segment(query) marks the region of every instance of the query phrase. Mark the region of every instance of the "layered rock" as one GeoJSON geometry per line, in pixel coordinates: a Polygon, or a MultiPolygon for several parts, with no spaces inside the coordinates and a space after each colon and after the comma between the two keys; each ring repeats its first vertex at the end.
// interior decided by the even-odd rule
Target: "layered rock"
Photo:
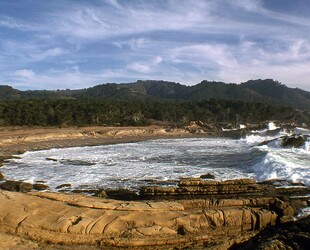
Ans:
{"type": "Polygon", "coordinates": [[[276,224],[278,215],[274,212],[260,206],[261,201],[254,202],[252,206],[250,200],[241,206],[232,206],[231,201],[219,200],[215,203],[206,200],[202,200],[192,203],[179,201],[127,202],[86,197],[79,195],[69,195],[53,193],[20,193],[4,191],[0,191],[0,223],[4,231],[39,241],[61,244],[82,244],[110,246],[124,246],[128,247],[141,246],[160,246],[182,244],[189,242],[207,244],[234,238],[237,234],[249,235],[268,226],[276,224]],[[202,207],[197,204],[204,204],[202,207]]]}
{"type": "Polygon", "coordinates": [[[240,197],[275,197],[287,194],[294,195],[305,195],[310,193],[309,188],[302,186],[293,186],[290,188],[275,187],[272,182],[258,183],[252,179],[241,179],[222,181],[210,180],[206,180],[199,178],[187,178],[179,181],[178,186],[169,186],[165,187],[157,186],[152,186],[142,187],[140,191],[141,196],[148,199],[159,199],[163,198],[167,199],[171,198],[175,199],[178,198],[182,198],[213,197],[229,198],[240,197]]]}
{"type": "MultiPolygon", "coordinates": [[[[85,244],[91,246],[139,247],[154,246],[166,249],[168,245],[173,246],[188,244],[215,249],[226,249],[234,244],[238,244],[248,239],[263,229],[272,226],[291,220],[299,208],[306,205],[307,198],[300,197],[300,192],[309,193],[309,189],[301,186],[295,196],[292,191],[288,197],[277,187],[270,183],[258,183],[250,179],[244,179],[224,181],[209,181],[195,178],[193,179],[181,179],[178,186],[164,187],[142,187],[139,197],[140,201],[125,201],[88,197],[78,194],[65,194],[49,192],[30,192],[26,193],[16,192],[0,191],[0,225],[4,232],[13,234],[41,242],[69,245],[76,244],[85,244]]],[[[107,193],[100,195],[106,197],[107,193]]]]}

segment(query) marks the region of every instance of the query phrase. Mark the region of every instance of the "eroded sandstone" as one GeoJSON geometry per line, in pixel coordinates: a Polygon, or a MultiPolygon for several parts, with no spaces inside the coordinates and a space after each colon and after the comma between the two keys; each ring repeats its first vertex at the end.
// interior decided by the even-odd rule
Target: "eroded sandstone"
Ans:
{"type": "Polygon", "coordinates": [[[35,241],[69,245],[80,244],[92,246],[135,247],[178,245],[188,243],[206,246],[223,246],[228,247],[246,240],[265,228],[291,220],[301,206],[306,206],[305,200],[295,197],[291,200],[282,193],[277,193],[277,189],[269,184],[261,184],[249,179],[230,180],[222,182],[213,180],[203,180],[199,178],[192,179],[181,179],[177,187],[146,187],[142,189],[141,197],[147,198],[147,194],[153,197],[157,196],[156,200],[125,201],[83,196],[79,194],[69,194],[49,192],[32,192],[24,193],[18,192],[0,191],[0,223],[4,232],[29,238],[35,241]],[[174,200],[162,199],[173,195],[174,200]]]}
{"type": "Polygon", "coordinates": [[[216,202],[205,199],[190,203],[186,201],[150,201],[128,202],[102,199],[91,197],[54,193],[41,193],[37,192],[23,193],[0,191],[0,220],[2,228],[6,232],[28,237],[33,240],[62,244],[81,244],[113,246],[150,246],[178,244],[185,242],[210,242],[224,238],[228,238],[241,233],[253,232],[277,223],[279,215],[259,205],[261,202],[245,201],[242,205],[226,200],[220,200],[216,202]],[[203,207],[197,204],[204,204],[203,207]]]}

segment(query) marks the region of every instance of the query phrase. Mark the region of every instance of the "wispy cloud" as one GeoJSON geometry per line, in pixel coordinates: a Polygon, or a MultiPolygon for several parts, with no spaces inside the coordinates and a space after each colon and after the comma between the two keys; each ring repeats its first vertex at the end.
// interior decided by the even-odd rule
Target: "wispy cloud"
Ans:
{"type": "Polygon", "coordinates": [[[258,78],[274,78],[291,86],[300,86],[310,90],[308,67],[310,59],[310,19],[306,13],[299,15],[282,4],[280,12],[276,7],[280,5],[277,1],[257,0],[191,0],[121,1],[115,0],[81,1],[64,1],[56,0],[42,4],[34,2],[28,5],[22,1],[14,4],[14,8],[7,4],[8,12],[0,11],[0,82],[9,82],[14,85],[44,88],[63,87],[77,88],[90,86],[97,83],[134,81],[138,79],[159,79],[172,80],[193,85],[204,79],[237,82],[258,78]],[[21,7],[27,15],[14,11],[17,6],[21,7]],[[35,7],[38,11],[34,12],[35,7]]]}

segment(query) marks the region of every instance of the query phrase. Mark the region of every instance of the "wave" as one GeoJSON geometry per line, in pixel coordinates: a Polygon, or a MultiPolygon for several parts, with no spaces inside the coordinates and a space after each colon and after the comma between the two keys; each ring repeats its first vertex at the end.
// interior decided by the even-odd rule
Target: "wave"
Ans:
{"type": "Polygon", "coordinates": [[[310,186],[310,179],[309,156],[310,156],[309,152],[301,149],[286,149],[274,148],[272,149],[264,146],[259,149],[263,151],[267,153],[261,160],[261,161],[253,165],[251,169],[255,174],[255,178],[260,181],[272,179],[282,179],[289,180],[293,182],[300,182],[310,186]]]}
{"type": "Polygon", "coordinates": [[[62,184],[70,183],[73,188],[85,187],[94,188],[120,188],[136,188],[149,182],[150,179],[155,181],[150,183],[166,181],[170,182],[185,177],[198,177],[203,174],[210,173],[220,180],[240,178],[254,178],[259,181],[271,179],[283,179],[310,185],[310,151],[306,150],[310,143],[306,142],[304,148],[282,148],[280,138],[297,133],[309,135],[310,131],[302,128],[288,129],[283,129],[270,125],[266,130],[252,131],[242,139],[216,138],[188,138],[152,140],[143,142],[75,148],[69,148],[46,150],[22,154],[20,159],[13,159],[0,170],[9,178],[34,182],[42,179],[53,189],[62,184]]]}
{"type": "Polygon", "coordinates": [[[255,174],[255,179],[262,181],[272,179],[282,179],[294,182],[301,182],[310,186],[310,136],[309,138],[310,130],[298,127],[294,128],[281,128],[276,126],[272,123],[269,122],[268,129],[257,131],[251,131],[246,137],[240,140],[251,146],[253,150],[258,150],[265,153],[265,155],[248,169],[255,174]],[[301,138],[303,143],[299,148],[293,148],[295,147],[287,148],[283,147],[284,142],[289,138],[296,139],[301,138]]]}

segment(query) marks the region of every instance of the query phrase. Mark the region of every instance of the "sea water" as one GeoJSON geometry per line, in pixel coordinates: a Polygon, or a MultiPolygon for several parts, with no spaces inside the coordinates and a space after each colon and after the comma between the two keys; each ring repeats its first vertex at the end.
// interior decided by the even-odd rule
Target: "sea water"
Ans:
{"type": "Polygon", "coordinates": [[[80,147],[44,150],[24,153],[19,159],[13,159],[1,169],[7,179],[21,180],[34,183],[42,180],[54,191],[60,184],[71,184],[71,189],[125,188],[136,189],[146,185],[171,184],[183,177],[198,177],[203,174],[209,173],[215,176],[215,179],[221,180],[241,178],[253,178],[259,181],[271,179],[282,179],[310,185],[310,158],[309,143],[302,148],[282,148],[278,140],[272,140],[291,133],[310,134],[309,130],[297,128],[293,131],[285,131],[271,124],[265,130],[253,131],[241,139],[219,138],[194,138],[150,140],[141,142],[85,147],[80,147]],[[264,145],[260,143],[270,141],[264,145]]]}

